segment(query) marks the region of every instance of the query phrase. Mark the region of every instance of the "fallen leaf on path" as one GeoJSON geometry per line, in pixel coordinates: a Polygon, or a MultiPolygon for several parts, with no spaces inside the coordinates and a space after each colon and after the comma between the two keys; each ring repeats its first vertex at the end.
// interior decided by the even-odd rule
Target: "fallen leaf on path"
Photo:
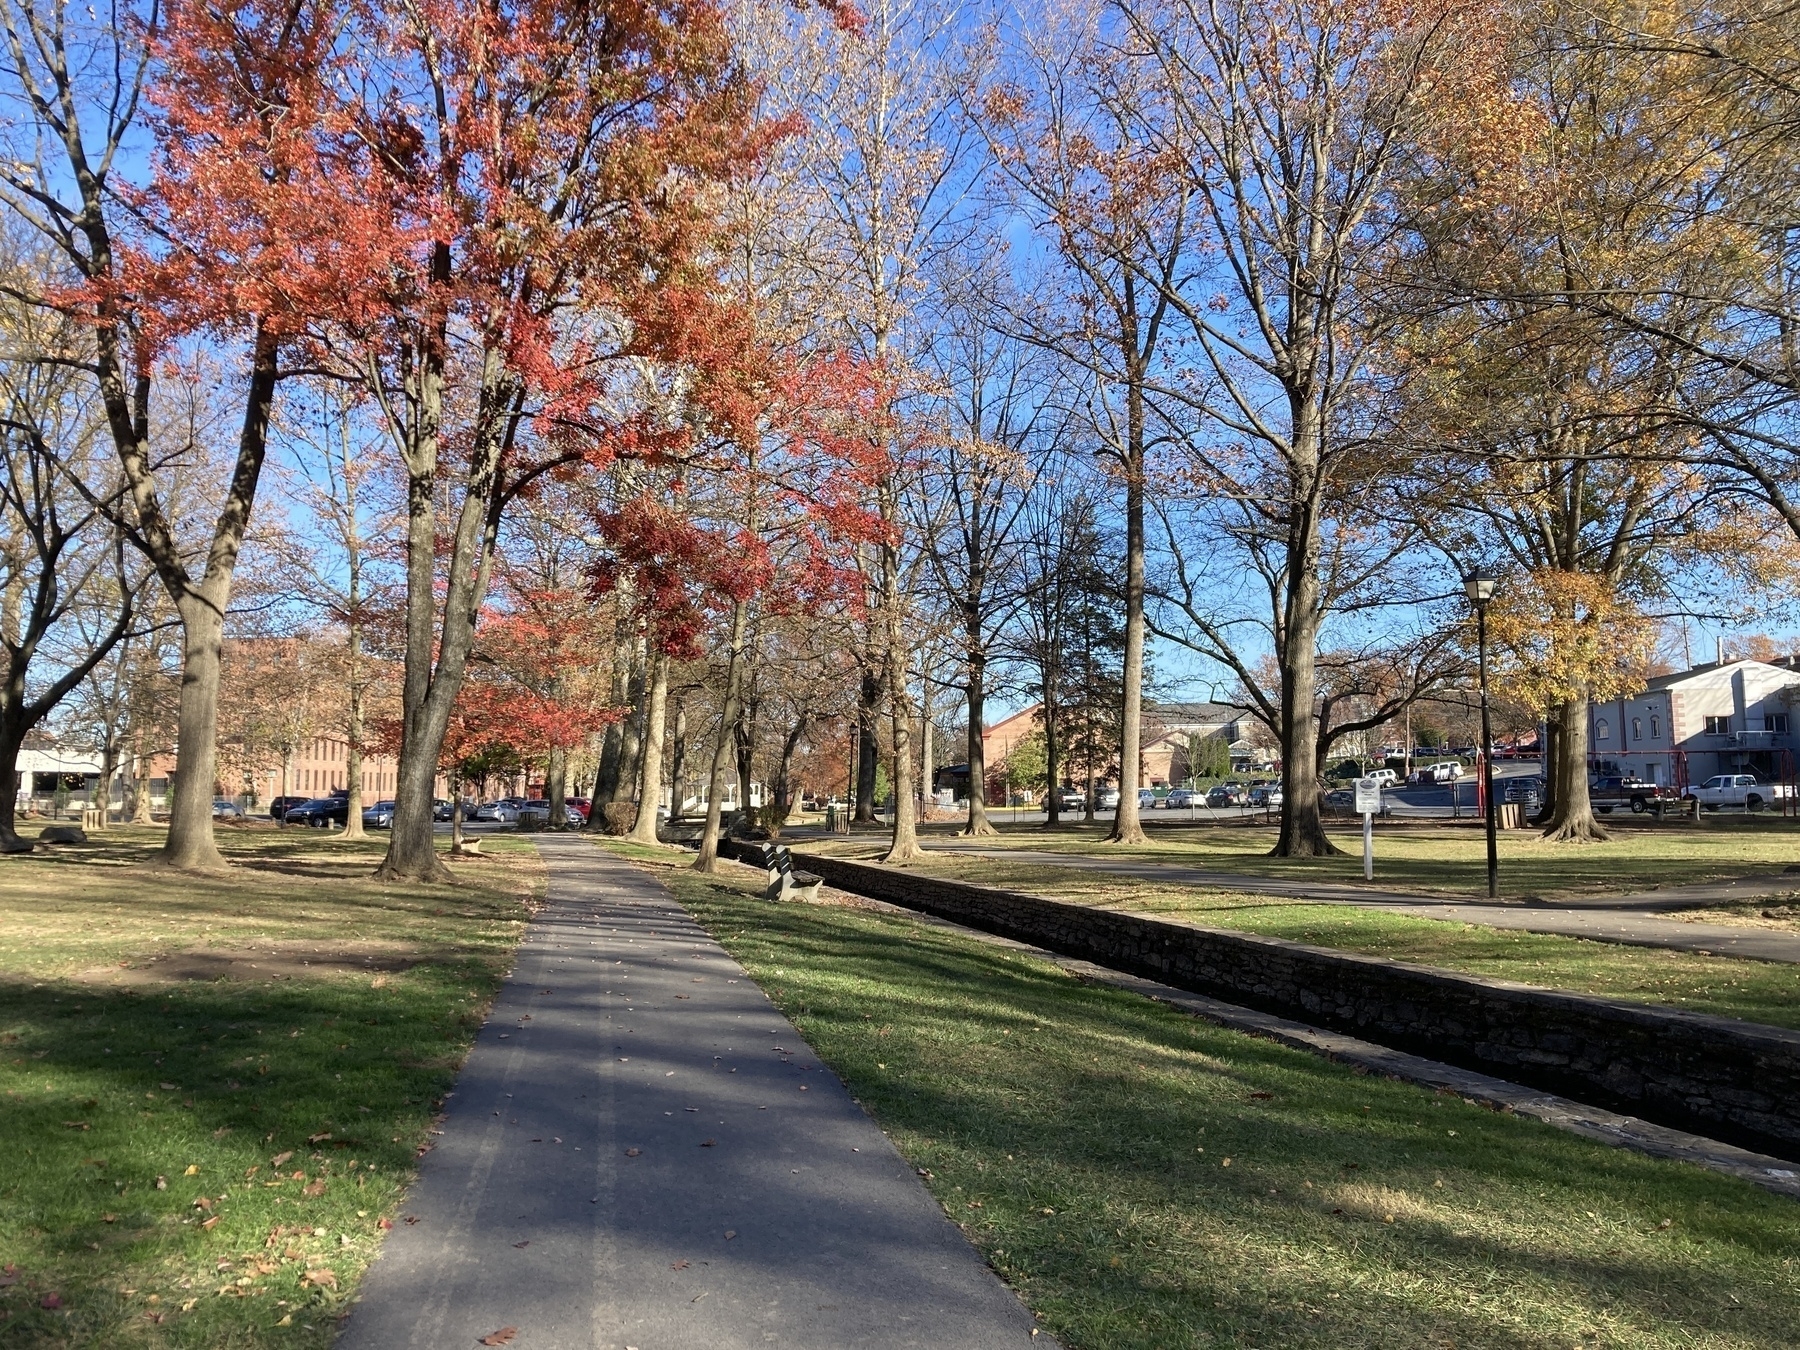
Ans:
{"type": "Polygon", "coordinates": [[[688,1268],[691,1263],[686,1259],[680,1259],[671,1264],[671,1270],[682,1270],[688,1268]]]}
{"type": "Polygon", "coordinates": [[[517,1336],[517,1327],[507,1326],[499,1329],[485,1337],[479,1338],[479,1344],[491,1347],[502,1346],[510,1343],[517,1336]]]}
{"type": "Polygon", "coordinates": [[[705,1148],[714,1147],[717,1142],[713,1139],[709,1138],[701,1143],[699,1146],[705,1148]]]}
{"type": "Polygon", "coordinates": [[[737,1235],[736,1230],[727,1230],[724,1235],[725,1239],[728,1240],[734,1239],[737,1235]]]}
{"type": "Polygon", "coordinates": [[[524,1240],[513,1244],[514,1248],[523,1249],[530,1245],[530,1240],[524,1240]]]}
{"type": "Polygon", "coordinates": [[[392,1220],[384,1217],[378,1220],[378,1228],[384,1231],[391,1230],[393,1226],[392,1220]]]}
{"type": "Polygon", "coordinates": [[[625,1156],[630,1157],[635,1157],[640,1156],[641,1150],[637,1148],[628,1148],[625,1152],[625,1156]]]}
{"type": "Polygon", "coordinates": [[[404,1221],[408,1226],[415,1225],[421,1221],[418,1215],[408,1215],[404,1217],[404,1221]]]}

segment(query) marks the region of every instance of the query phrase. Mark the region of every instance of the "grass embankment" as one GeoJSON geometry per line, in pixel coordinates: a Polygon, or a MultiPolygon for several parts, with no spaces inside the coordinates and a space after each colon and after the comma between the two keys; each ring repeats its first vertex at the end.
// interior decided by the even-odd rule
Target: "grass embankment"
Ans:
{"type": "MultiPolygon", "coordinates": [[[[1506,831],[1499,836],[1499,874],[1503,897],[1628,893],[1749,876],[1779,876],[1786,865],[1800,864],[1800,822],[1765,816],[1708,817],[1702,826],[1613,814],[1601,822],[1614,834],[1608,842],[1576,846],[1544,842],[1535,830],[1506,831]]],[[[1362,884],[1360,825],[1327,827],[1344,855],[1319,859],[1280,859],[1267,856],[1276,839],[1274,828],[1258,824],[1227,824],[1152,828],[1146,846],[1121,847],[1103,842],[1109,826],[1003,825],[998,835],[974,841],[953,840],[954,824],[922,828],[926,843],[952,843],[999,849],[1050,850],[1116,858],[1158,860],[1227,873],[1294,880],[1362,884]]],[[[1486,896],[1485,836],[1479,827],[1377,822],[1375,834],[1375,885],[1381,888],[1473,896],[1486,896]]],[[[880,839],[860,832],[847,838],[805,845],[849,853],[869,851],[880,839]]]]}
{"type": "Polygon", "coordinates": [[[1789,1347],[1800,1342],[1800,1207],[1725,1177],[1633,1155],[1214,1027],[1132,994],[1078,982],[1050,963],[903,916],[833,906],[775,905],[750,897],[758,880],[731,868],[710,879],[674,867],[663,873],[680,898],[751,973],[887,1131],[953,1217],[1070,1350],[1179,1350],[1210,1346],[1520,1349],[1527,1347],[1789,1347]]]}
{"type": "Polygon", "coordinates": [[[495,856],[455,863],[461,886],[406,888],[369,879],[385,840],[346,844],[314,831],[220,831],[234,870],[220,877],[164,872],[144,865],[161,831],[113,831],[91,848],[0,861],[0,1150],[8,1160],[0,1203],[0,1343],[19,1346],[200,1347],[325,1346],[408,1181],[434,1112],[477,1029],[543,880],[530,846],[495,839],[495,856]]]}
{"type": "Polygon", "coordinates": [[[1141,881],[1135,878],[1028,862],[939,854],[907,871],[1237,930],[1519,982],[1712,1013],[1800,1029],[1800,966],[1606,943],[1562,936],[1536,934],[1327,903],[1300,903],[1242,892],[1141,881]]]}

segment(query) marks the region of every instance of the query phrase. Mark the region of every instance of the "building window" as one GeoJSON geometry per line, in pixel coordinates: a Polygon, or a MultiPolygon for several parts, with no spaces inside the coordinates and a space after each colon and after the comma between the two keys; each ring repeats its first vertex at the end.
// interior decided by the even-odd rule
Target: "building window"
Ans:
{"type": "Polygon", "coordinates": [[[1788,731],[1788,716],[1784,714],[1764,714],[1764,727],[1765,731],[1779,735],[1786,735],[1788,731]]]}
{"type": "Polygon", "coordinates": [[[1709,716],[1704,719],[1704,734],[1710,736],[1724,736],[1729,734],[1730,716],[1709,716]]]}
{"type": "Polygon", "coordinates": [[[1635,742],[1643,739],[1643,724],[1641,718],[1633,718],[1631,723],[1632,729],[1632,738],[1635,742]]]}
{"type": "Polygon", "coordinates": [[[1597,741],[1606,741],[1610,739],[1610,722],[1606,719],[1597,719],[1595,735],[1597,741]]]}
{"type": "Polygon", "coordinates": [[[1652,740],[1658,739],[1660,735],[1659,723],[1659,719],[1656,715],[1652,715],[1650,719],[1650,735],[1652,740]]]}

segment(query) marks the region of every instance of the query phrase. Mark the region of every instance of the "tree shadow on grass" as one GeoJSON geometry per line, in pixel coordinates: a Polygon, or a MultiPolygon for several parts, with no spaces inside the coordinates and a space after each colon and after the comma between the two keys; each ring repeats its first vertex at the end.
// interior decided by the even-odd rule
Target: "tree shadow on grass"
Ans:
{"type": "Polygon", "coordinates": [[[0,1143],[12,1163],[0,1195],[0,1236],[17,1280],[0,1288],[0,1340],[10,1345],[100,1345],[152,1340],[198,1346],[328,1342],[337,1313],[378,1240],[377,1218],[394,1203],[498,980],[491,960],[445,953],[441,960],[371,977],[365,972],[258,982],[188,980],[141,987],[95,987],[67,981],[0,981],[0,1143]],[[271,1328],[284,1313],[294,1318],[279,1334],[271,1328]],[[304,1284],[306,1269],[332,1272],[304,1284]]]}

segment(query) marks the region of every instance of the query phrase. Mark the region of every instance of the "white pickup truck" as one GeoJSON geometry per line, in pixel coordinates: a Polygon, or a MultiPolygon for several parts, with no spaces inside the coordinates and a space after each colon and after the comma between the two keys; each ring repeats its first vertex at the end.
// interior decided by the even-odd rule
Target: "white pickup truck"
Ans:
{"type": "Polygon", "coordinates": [[[1754,812],[1792,795],[1788,785],[1764,783],[1751,774],[1727,774],[1715,776],[1687,790],[1686,799],[1694,801],[1702,808],[1740,807],[1754,812]]]}

